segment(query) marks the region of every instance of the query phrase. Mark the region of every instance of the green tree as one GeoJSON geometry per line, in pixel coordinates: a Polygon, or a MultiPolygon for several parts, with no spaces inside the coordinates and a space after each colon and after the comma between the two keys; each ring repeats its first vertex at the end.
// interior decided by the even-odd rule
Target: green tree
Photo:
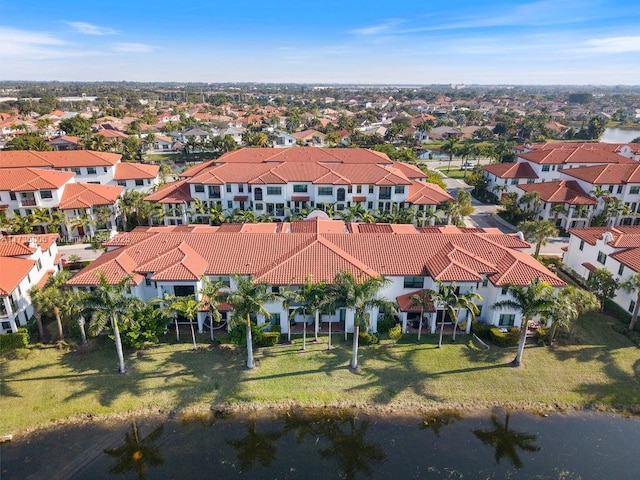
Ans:
{"type": "Polygon", "coordinates": [[[50,144],[45,141],[44,139],[37,135],[29,134],[20,135],[6,142],[5,149],[10,150],[22,150],[45,151],[49,151],[53,150],[50,144]]]}
{"type": "Polygon", "coordinates": [[[203,303],[197,300],[194,295],[176,297],[171,295],[165,295],[164,300],[168,305],[169,310],[173,312],[176,316],[175,320],[177,325],[178,321],[177,315],[188,319],[192,338],[193,350],[197,350],[197,346],[194,325],[194,321],[203,306],[203,303]]]}
{"type": "Polygon", "coordinates": [[[421,338],[422,326],[424,319],[424,315],[425,311],[433,311],[433,305],[432,296],[436,293],[432,290],[424,289],[412,295],[410,301],[409,308],[420,308],[420,313],[417,339],[419,342],[421,338]]]}
{"type": "Polygon", "coordinates": [[[457,152],[458,148],[459,138],[455,136],[451,136],[444,142],[440,148],[441,152],[448,155],[449,159],[448,163],[447,172],[449,172],[451,164],[453,157],[457,152]]]}
{"type": "Polygon", "coordinates": [[[120,321],[126,322],[131,311],[132,305],[140,300],[134,297],[128,295],[132,279],[129,275],[115,284],[110,284],[102,271],[98,273],[98,283],[95,289],[86,300],[86,307],[93,312],[93,317],[90,323],[90,327],[93,333],[97,334],[105,328],[108,323],[110,323],[116,347],[119,364],[119,373],[125,373],[126,371],[122,342],[120,335],[119,326],[120,321]]]}
{"type": "Polygon", "coordinates": [[[640,273],[636,273],[629,278],[622,282],[620,285],[621,288],[630,293],[636,293],[636,297],[635,306],[633,310],[629,326],[629,331],[633,331],[637,322],[640,305],[640,273]]]}
{"type": "Polygon", "coordinates": [[[529,321],[538,315],[542,318],[549,316],[554,305],[554,291],[549,283],[541,281],[538,277],[529,282],[527,286],[508,285],[508,293],[513,298],[496,302],[493,306],[494,309],[508,308],[520,312],[522,319],[520,328],[521,332],[517,354],[513,362],[514,366],[520,366],[522,362],[522,358],[526,341],[527,330],[529,321]]]}
{"type": "Polygon", "coordinates": [[[329,289],[329,295],[333,296],[332,303],[338,308],[344,308],[354,310],[354,323],[353,344],[351,366],[352,369],[358,369],[358,344],[360,328],[369,326],[370,319],[368,311],[375,307],[379,307],[383,305],[383,300],[377,297],[379,291],[387,281],[381,277],[374,277],[362,275],[357,278],[349,272],[338,272],[335,276],[332,284],[329,289]]]}
{"type": "Polygon", "coordinates": [[[561,290],[551,310],[551,317],[553,324],[550,336],[550,342],[553,342],[557,328],[566,329],[569,333],[569,344],[573,341],[575,330],[579,316],[587,312],[599,309],[599,302],[596,296],[592,293],[574,286],[567,286],[561,290]]]}
{"type": "Polygon", "coordinates": [[[80,116],[81,115],[77,115],[70,118],[66,119],[60,121],[59,125],[59,129],[63,131],[68,135],[80,136],[85,135],[91,135],[91,121],[80,116]]]}
{"type": "Polygon", "coordinates": [[[519,223],[517,227],[520,230],[527,241],[532,241],[536,244],[534,255],[535,259],[539,257],[541,246],[545,245],[550,237],[556,237],[559,233],[553,222],[549,220],[527,220],[519,223]]]}
{"type": "Polygon", "coordinates": [[[222,316],[219,310],[220,302],[221,290],[224,286],[222,282],[214,282],[204,275],[201,279],[202,287],[199,293],[203,296],[202,300],[207,307],[209,312],[210,330],[210,338],[212,342],[214,339],[214,323],[220,323],[222,319],[222,316]]]}
{"type": "Polygon", "coordinates": [[[251,315],[264,315],[267,319],[271,316],[264,304],[277,301],[278,295],[272,292],[269,284],[260,282],[256,282],[250,277],[241,276],[236,274],[232,276],[235,287],[233,291],[223,293],[223,299],[233,307],[235,317],[244,319],[246,323],[247,363],[247,368],[251,369],[255,367],[253,355],[253,347],[251,327],[251,315]]]}
{"type": "Polygon", "coordinates": [[[614,297],[616,290],[620,287],[620,283],[607,268],[598,268],[591,272],[590,273],[587,279],[586,284],[587,289],[597,296],[600,302],[600,311],[604,311],[605,304],[606,300],[614,297]]]}

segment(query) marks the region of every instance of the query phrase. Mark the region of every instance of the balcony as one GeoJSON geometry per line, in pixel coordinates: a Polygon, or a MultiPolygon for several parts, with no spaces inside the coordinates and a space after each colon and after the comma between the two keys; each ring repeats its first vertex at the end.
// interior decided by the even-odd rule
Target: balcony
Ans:
{"type": "Polygon", "coordinates": [[[35,207],[37,204],[35,199],[22,199],[20,202],[20,206],[23,207],[35,207]]]}

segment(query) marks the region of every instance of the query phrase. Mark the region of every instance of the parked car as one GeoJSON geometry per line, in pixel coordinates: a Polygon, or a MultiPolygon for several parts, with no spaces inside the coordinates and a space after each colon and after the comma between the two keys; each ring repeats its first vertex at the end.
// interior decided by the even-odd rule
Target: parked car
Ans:
{"type": "Polygon", "coordinates": [[[472,168],[473,166],[472,162],[468,161],[463,162],[463,163],[461,168],[463,169],[472,168]]]}

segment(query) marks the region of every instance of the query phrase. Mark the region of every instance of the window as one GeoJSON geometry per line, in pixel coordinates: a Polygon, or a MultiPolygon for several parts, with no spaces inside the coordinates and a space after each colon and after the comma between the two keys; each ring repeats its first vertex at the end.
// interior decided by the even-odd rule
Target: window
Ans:
{"type": "Polygon", "coordinates": [[[197,193],[204,193],[204,185],[200,184],[195,184],[194,187],[194,191],[197,193]]]}
{"type": "Polygon", "coordinates": [[[391,187],[380,187],[379,192],[379,199],[390,199],[391,197],[391,187]]]}
{"type": "Polygon", "coordinates": [[[262,211],[264,208],[263,203],[255,203],[255,210],[258,211],[262,211]]]}
{"type": "Polygon", "coordinates": [[[318,195],[321,196],[332,196],[333,194],[333,188],[331,187],[318,187],[318,195]]]}
{"type": "Polygon", "coordinates": [[[4,297],[0,297],[0,316],[7,316],[8,314],[4,301],[4,297]]]}
{"type": "Polygon", "coordinates": [[[18,199],[17,198],[15,192],[10,192],[10,199],[14,201],[18,199]]]}
{"type": "Polygon", "coordinates": [[[622,263],[619,267],[618,271],[618,275],[623,275],[624,270],[624,266],[622,263]]]}
{"type": "Polygon", "coordinates": [[[512,179],[511,181],[511,185],[518,185],[518,179],[512,179]]]}
{"type": "Polygon", "coordinates": [[[36,262],[37,271],[40,271],[42,268],[42,263],[40,259],[39,258],[36,262]]]}
{"type": "Polygon", "coordinates": [[[374,192],[374,187],[375,186],[371,185],[369,187],[369,194],[373,194],[374,192]]]}
{"type": "Polygon", "coordinates": [[[145,278],[145,285],[147,286],[151,286],[151,280],[149,276],[148,276],[146,277],[145,278]]]}
{"type": "Polygon", "coordinates": [[[407,276],[409,277],[404,277],[404,288],[423,288],[424,284],[424,277],[418,276],[407,276]]]}
{"type": "Polygon", "coordinates": [[[42,190],[40,193],[42,199],[52,199],[52,191],[50,190],[42,190]]]}
{"type": "Polygon", "coordinates": [[[629,193],[632,194],[636,194],[640,193],[640,186],[631,186],[630,189],[629,193]]]}
{"type": "Polygon", "coordinates": [[[281,195],[282,193],[282,187],[267,187],[267,195],[281,195]]]}
{"type": "Polygon", "coordinates": [[[276,293],[276,294],[280,293],[280,286],[272,286],[271,289],[272,293],[276,293]]]}
{"type": "Polygon", "coordinates": [[[617,188],[617,194],[621,194],[623,190],[623,186],[621,185],[620,184],[617,188]]]}
{"type": "Polygon", "coordinates": [[[174,288],[174,295],[177,297],[184,297],[192,295],[196,294],[195,293],[195,287],[191,285],[176,285],[172,288],[174,288]]]}
{"type": "Polygon", "coordinates": [[[135,179],[135,185],[138,186],[143,186],[144,184],[144,180],[142,179],[135,179]]]}
{"type": "Polygon", "coordinates": [[[226,187],[226,191],[227,193],[231,193],[232,192],[232,188],[231,184],[227,184],[226,187]]]}
{"type": "Polygon", "coordinates": [[[397,186],[395,186],[394,191],[395,194],[404,194],[405,192],[405,187],[401,185],[397,186]]]}
{"type": "Polygon", "coordinates": [[[227,208],[231,209],[232,207],[233,209],[233,201],[230,201],[230,199],[227,203],[227,208]]]}
{"type": "Polygon", "coordinates": [[[372,208],[373,210],[373,202],[367,202],[367,209],[371,210],[372,208]]]}
{"type": "Polygon", "coordinates": [[[357,185],[356,188],[356,193],[360,194],[361,192],[362,194],[362,187],[361,185],[357,185]]]}
{"type": "Polygon", "coordinates": [[[117,180],[117,185],[120,186],[126,187],[126,180],[117,180]]]}
{"type": "Polygon", "coordinates": [[[604,252],[599,251],[598,253],[597,260],[599,263],[604,264],[606,263],[606,254],[602,253],[604,252]]]}
{"type": "Polygon", "coordinates": [[[501,314],[499,317],[499,321],[498,325],[502,327],[506,327],[513,326],[515,321],[515,314],[501,314]]]}
{"type": "Polygon", "coordinates": [[[633,300],[631,300],[630,303],[628,310],[631,314],[635,310],[636,302],[633,300]]]}
{"type": "Polygon", "coordinates": [[[293,192],[296,193],[307,193],[308,190],[307,185],[294,185],[293,188],[293,192]]]}
{"type": "Polygon", "coordinates": [[[107,167],[103,167],[103,173],[107,173],[108,169],[107,171],[107,167]]]}
{"type": "Polygon", "coordinates": [[[542,172],[549,172],[550,170],[550,166],[548,165],[543,165],[542,168],[542,172]]]}
{"type": "Polygon", "coordinates": [[[219,282],[225,287],[230,287],[230,277],[228,276],[212,276],[208,278],[210,279],[209,280],[214,283],[219,282]]]}
{"type": "Polygon", "coordinates": [[[509,287],[507,286],[503,286],[501,290],[501,294],[503,295],[507,295],[509,290],[509,287]]]}
{"type": "Polygon", "coordinates": [[[583,251],[585,243],[585,241],[583,240],[581,240],[579,246],[579,250],[582,251],[583,251]]]}
{"type": "Polygon", "coordinates": [[[209,185],[208,190],[209,198],[221,198],[221,191],[220,186],[216,185],[209,185]]]}
{"type": "Polygon", "coordinates": [[[279,313],[270,313],[269,320],[270,325],[275,326],[280,326],[281,316],[281,314],[279,313]]]}
{"type": "Polygon", "coordinates": [[[87,167],[87,174],[91,175],[95,175],[97,172],[95,167],[87,167]]]}
{"type": "Polygon", "coordinates": [[[482,283],[482,287],[487,287],[488,285],[488,279],[484,278],[486,279],[483,279],[482,283]]]}
{"type": "Polygon", "coordinates": [[[81,169],[76,167],[74,167],[70,169],[71,171],[77,175],[80,175],[81,173],[81,169]]]}
{"type": "Polygon", "coordinates": [[[9,330],[11,328],[10,323],[11,322],[5,321],[4,321],[1,323],[3,331],[4,330],[9,330]]]}
{"type": "Polygon", "coordinates": [[[238,184],[237,187],[239,193],[244,193],[244,185],[242,184],[238,184]]]}

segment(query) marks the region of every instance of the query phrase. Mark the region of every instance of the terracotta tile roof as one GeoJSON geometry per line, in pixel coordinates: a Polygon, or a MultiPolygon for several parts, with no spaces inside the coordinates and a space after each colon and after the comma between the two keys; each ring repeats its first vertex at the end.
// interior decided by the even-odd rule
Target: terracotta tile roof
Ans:
{"type": "Polygon", "coordinates": [[[571,181],[564,180],[557,181],[518,185],[517,188],[527,192],[537,192],[543,201],[551,203],[564,203],[572,205],[577,205],[581,204],[588,205],[597,205],[597,200],[586,193],[576,181],[571,181]]]}
{"type": "MultiPolygon", "coordinates": [[[[412,297],[415,295],[418,295],[422,297],[425,295],[429,295],[429,290],[423,289],[412,292],[396,297],[396,299],[400,311],[403,312],[419,313],[421,311],[420,307],[416,306],[412,306],[413,301],[412,297]]],[[[426,307],[425,312],[435,312],[435,309],[432,303],[429,302],[426,307]]]]}
{"type": "Polygon", "coordinates": [[[35,252],[35,250],[29,246],[33,240],[44,252],[59,238],[58,234],[25,234],[23,235],[18,235],[0,236],[0,257],[19,256],[28,256],[35,252]]]}
{"type": "Polygon", "coordinates": [[[598,269],[597,268],[597,267],[593,265],[593,264],[589,262],[586,262],[581,265],[583,266],[588,270],[592,272],[598,269]]]}
{"type": "Polygon", "coordinates": [[[0,295],[8,295],[12,293],[31,270],[37,261],[12,257],[0,257],[0,271],[2,271],[2,275],[0,275],[0,295]]]}
{"type": "Polygon", "coordinates": [[[601,165],[585,167],[573,169],[564,169],[562,173],[587,182],[594,185],[604,185],[634,183],[640,184],[640,165],[636,161],[634,165],[601,165]]]}
{"type": "Polygon", "coordinates": [[[590,227],[588,228],[572,228],[568,230],[570,234],[576,235],[580,239],[584,240],[591,245],[595,245],[598,240],[602,239],[604,232],[611,231],[615,238],[616,233],[609,227],[590,227]]]}
{"type": "Polygon", "coordinates": [[[549,143],[548,146],[525,153],[518,154],[518,157],[538,164],[569,164],[573,163],[584,164],[596,164],[600,163],[617,164],[631,164],[636,162],[631,159],[618,154],[606,148],[594,147],[595,144],[580,144],[576,145],[563,144],[559,147],[549,143]]]}
{"type": "Polygon", "coordinates": [[[640,272],[640,226],[619,226],[617,227],[595,227],[570,229],[569,233],[592,245],[596,245],[597,241],[603,240],[605,233],[611,233],[611,240],[608,245],[618,250],[609,256],[637,272],[640,272]]]}
{"type": "Polygon", "coordinates": [[[98,135],[102,136],[105,138],[128,138],[129,136],[127,134],[117,130],[111,129],[101,129],[95,134],[98,135]]]}
{"type": "Polygon", "coordinates": [[[609,256],[614,259],[627,266],[636,272],[640,272],[640,246],[635,248],[629,248],[619,252],[615,253],[609,256]]]}
{"type": "MultiPolygon", "coordinates": [[[[227,227],[199,232],[156,227],[144,231],[153,235],[107,253],[73,278],[69,283],[77,285],[95,284],[95,271],[105,267],[113,277],[118,271],[123,276],[123,265],[129,265],[129,271],[138,274],[153,272],[157,279],[167,280],[197,279],[203,270],[208,275],[249,274],[279,285],[303,280],[310,275],[316,280],[331,280],[337,271],[347,270],[358,274],[396,276],[430,276],[446,281],[479,282],[485,274],[495,284],[513,283],[526,285],[531,278],[540,277],[558,286],[563,283],[527,253],[513,249],[530,246],[513,236],[462,229],[418,229],[412,226],[380,226],[360,224],[355,228],[344,222],[316,218],[310,221],[272,224],[244,224],[231,233],[227,227]]],[[[110,243],[125,244],[116,237],[110,243]]]]}
{"type": "Polygon", "coordinates": [[[487,165],[482,168],[484,170],[499,178],[508,179],[522,178],[527,179],[535,179],[539,178],[530,165],[526,162],[517,162],[515,163],[503,163],[487,165]]]}
{"type": "Polygon", "coordinates": [[[190,186],[185,179],[179,181],[164,185],[154,192],[144,198],[147,201],[154,202],[158,202],[162,204],[182,204],[190,202],[192,199],[190,192],[190,186]]]}
{"type": "Polygon", "coordinates": [[[409,193],[407,198],[407,202],[417,205],[439,205],[445,202],[453,200],[452,196],[439,186],[434,184],[416,181],[412,181],[409,189],[409,193]]]}
{"type": "Polygon", "coordinates": [[[0,150],[0,168],[19,167],[69,168],[71,167],[94,166],[110,166],[114,165],[120,161],[121,155],[115,153],[99,152],[87,150],[73,150],[44,152],[28,151],[18,151],[0,150]]]}
{"type": "Polygon", "coordinates": [[[72,172],[68,172],[39,168],[28,168],[0,168],[0,191],[10,191],[15,192],[45,190],[55,190],[61,187],[71,180],[76,175],[72,172]]]}
{"type": "Polygon", "coordinates": [[[146,164],[125,162],[117,164],[114,176],[114,180],[143,179],[152,179],[156,178],[159,172],[159,166],[146,164]]]}
{"type": "Polygon", "coordinates": [[[73,184],[68,184],[65,188],[60,202],[58,208],[63,210],[72,209],[79,209],[90,208],[96,206],[113,205],[117,200],[125,187],[120,186],[91,184],[83,183],[75,183],[73,184]]]}

